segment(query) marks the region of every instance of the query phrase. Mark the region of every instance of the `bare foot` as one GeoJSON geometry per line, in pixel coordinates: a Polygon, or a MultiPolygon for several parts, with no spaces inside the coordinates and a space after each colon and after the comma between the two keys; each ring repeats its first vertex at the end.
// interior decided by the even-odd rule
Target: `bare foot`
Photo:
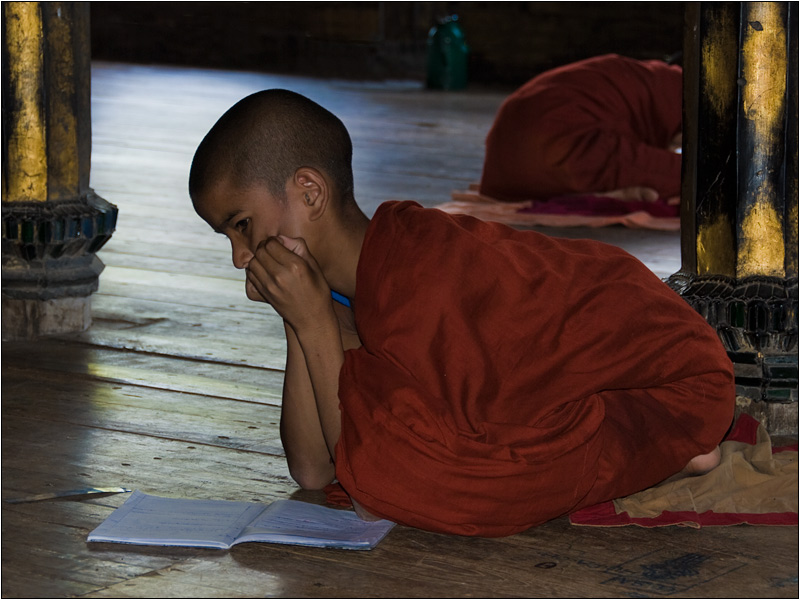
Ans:
{"type": "Polygon", "coordinates": [[[718,445],[714,450],[707,454],[697,456],[690,460],[683,469],[661,482],[662,484],[667,483],[687,477],[703,475],[718,466],[721,458],[721,453],[718,445]]]}
{"type": "Polygon", "coordinates": [[[622,188],[600,193],[596,193],[593,195],[608,197],[626,201],[639,201],[654,202],[659,199],[659,195],[657,191],[651,188],[640,186],[630,186],[632,187],[622,188]]]}
{"type": "Polygon", "coordinates": [[[719,465],[721,456],[720,449],[718,445],[713,451],[707,454],[697,456],[690,460],[686,466],[681,472],[688,475],[701,475],[710,471],[719,465]]]}

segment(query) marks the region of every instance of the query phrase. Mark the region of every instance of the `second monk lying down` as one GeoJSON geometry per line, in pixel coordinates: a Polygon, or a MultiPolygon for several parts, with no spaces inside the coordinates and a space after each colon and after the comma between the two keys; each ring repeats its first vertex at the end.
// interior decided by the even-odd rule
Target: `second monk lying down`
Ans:
{"type": "Polygon", "coordinates": [[[234,266],[247,270],[247,297],[270,303],[286,322],[287,354],[281,432],[291,475],[304,487],[321,488],[338,478],[362,518],[379,517],[434,531],[487,536],[509,535],[585,506],[642,490],[680,471],[703,472],[717,465],[719,444],[732,419],[734,402],[733,369],[714,331],[687,304],[637,260],[620,249],[596,242],[560,240],[462,216],[452,216],[408,202],[381,204],[371,221],[359,210],[354,197],[349,134],[336,117],[312,101],[286,90],[269,90],[244,98],[219,119],[197,150],[190,175],[190,193],[199,216],[231,240],[234,266]]]}
{"type": "Polygon", "coordinates": [[[482,194],[501,200],[514,201],[549,198],[573,194],[609,195],[626,200],[677,202],[680,191],[681,156],[673,151],[680,146],[682,97],[682,69],[656,60],[640,61],[616,55],[605,55],[563,66],[537,75],[507,98],[499,110],[486,141],[486,152],[480,188],[482,194]]]}

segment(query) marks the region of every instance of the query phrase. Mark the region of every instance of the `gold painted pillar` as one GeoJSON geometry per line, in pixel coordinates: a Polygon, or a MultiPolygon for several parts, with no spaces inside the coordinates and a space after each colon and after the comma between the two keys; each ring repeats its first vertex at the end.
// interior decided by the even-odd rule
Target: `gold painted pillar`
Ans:
{"type": "Polygon", "coordinates": [[[687,4],[684,46],[684,134],[682,192],[682,268],[668,282],[715,327],[735,366],[739,409],[758,417],[774,433],[797,432],[798,380],[798,318],[797,27],[797,3],[784,2],[701,2],[687,4]]]}
{"type": "Polygon", "coordinates": [[[103,265],[95,254],[110,237],[116,225],[117,209],[88,188],[91,150],[89,5],[84,2],[3,2],[2,9],[2,335],[3,339],[29,339],[44,335],[87,329],[90,324],[90,294],[96,290],[103,265]]]}

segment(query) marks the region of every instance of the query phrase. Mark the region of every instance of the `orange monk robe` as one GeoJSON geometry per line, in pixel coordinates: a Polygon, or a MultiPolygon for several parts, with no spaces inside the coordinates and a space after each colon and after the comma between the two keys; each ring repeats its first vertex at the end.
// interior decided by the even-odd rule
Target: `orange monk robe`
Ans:
{"type": "Polygon", "coordinates": [[[657,61],[639,61],[615,55],[606,55],[557,68],[537,76],[507,98],[499,110],[486,141],[486,153],[480,189],[482,194],[503,200],[545,199],[573,193],[600,193],[631,186],[652,187],[663,199],[679,195],[681,156],[667,149],[674,136],[681,132],[682,68],[657,61]]]}
{"type": "Polygon", "coordinates": [[[336,450],[336,475],[346,491],[373,514],[421,529],[469,535],[499,536],[511,534],[585,506],[641,490],[682,469],[693,456],[711,451],[720,441],[732,420],[734,397],[732,366],[714,332],[686,303],[637,260],[620,249],[592,241],[561,240],[405,203],[383,203],[372,219],[361,251],[354,304],[356,326],[364,346],[346,353],[339,384],[343,428],[336,450]]]}

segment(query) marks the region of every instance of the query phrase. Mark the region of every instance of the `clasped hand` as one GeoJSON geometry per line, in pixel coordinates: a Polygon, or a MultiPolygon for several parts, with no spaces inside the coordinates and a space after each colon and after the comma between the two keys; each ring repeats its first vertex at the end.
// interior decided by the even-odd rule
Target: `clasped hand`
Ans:
{"type": "Polygon", "coordinates": [[[297,331],[311,327],[319,326],[321,319],[334,316],[331,301],[330,288],[318,264],[306,245],[304,239],[276,236],[267,239],[259,244],[246,269],[248,298],[267,302],[297,331]],[[258,297],[253,297],[252,291],[256,293],[258,297]]]}

